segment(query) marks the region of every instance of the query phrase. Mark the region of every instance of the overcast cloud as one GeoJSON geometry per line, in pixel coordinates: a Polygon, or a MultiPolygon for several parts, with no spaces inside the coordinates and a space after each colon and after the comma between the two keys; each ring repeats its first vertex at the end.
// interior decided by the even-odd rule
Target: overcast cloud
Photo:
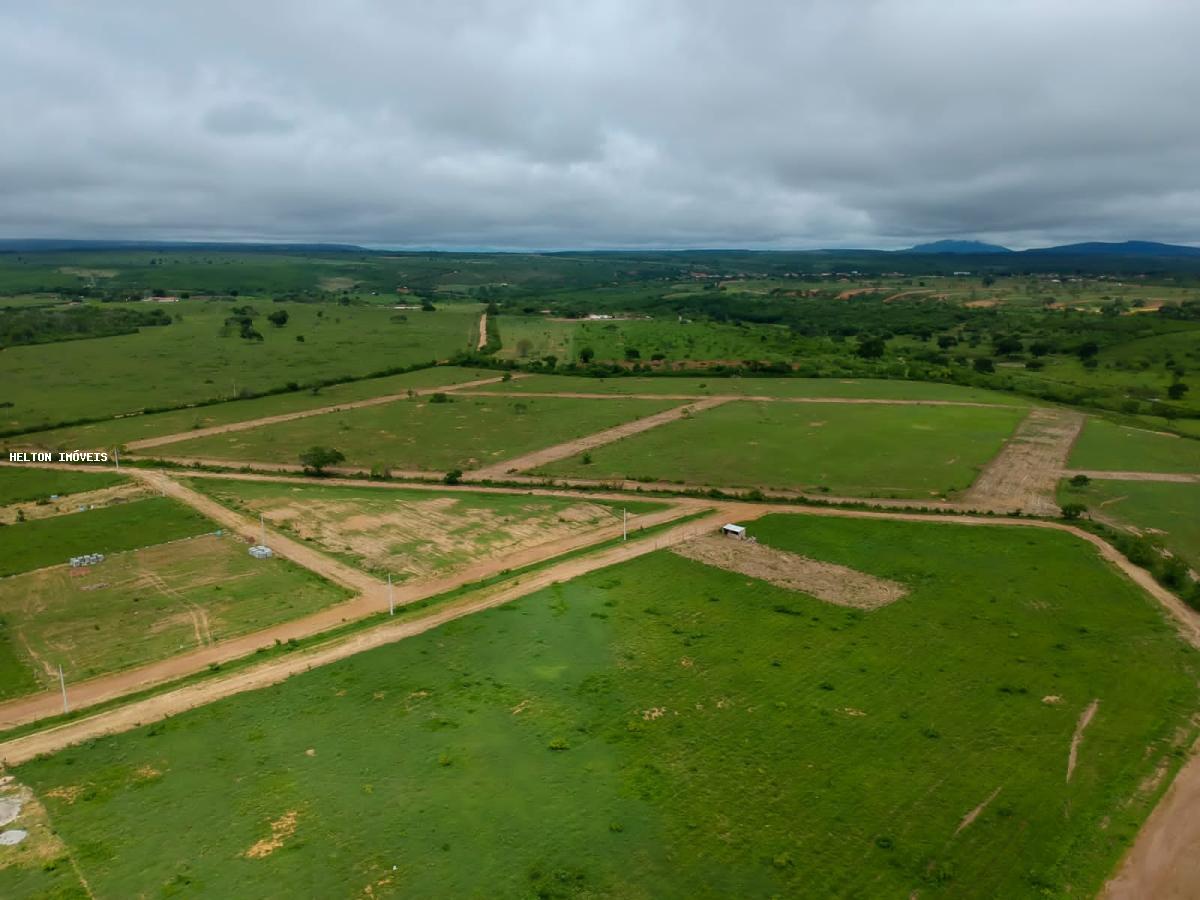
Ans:
{"type": "Polygon", "coordinates": [[[1200,244],[1200,4],[1186,0],[864,0],[771,2],[696,0],[372,2],[17,2],[0,0],[0,67],[7,129],[0,143],[0,237],[318,240],[451,248],[902,246],[939,237],[977,237],[1022,246],[1090,239],[1142,238],[1200,244]]]}

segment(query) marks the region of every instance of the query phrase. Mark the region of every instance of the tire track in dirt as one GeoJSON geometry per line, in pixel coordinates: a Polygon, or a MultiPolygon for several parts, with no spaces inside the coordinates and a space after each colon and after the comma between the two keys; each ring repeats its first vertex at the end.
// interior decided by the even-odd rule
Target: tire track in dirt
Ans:
{"type": "Polygon", "coordinates": [[[1078,752],[1085,731],[1098,709],[1100,699],[1093,699],[1080,715],[1070,744],[1066,774],[1066,782],[1070,781],[1077,762],[1078,752]]]}
{"type": "Polygon", "coordinates": [[[670,409],[566,442],[542,449],[498,463],[473,470],[470,474],[473,479],[483,479],[503,477],[508,473],[532,468],[562,459],[660,426],[680,419],[687,415],[703,411],[730,402],[730,398],[718,397],[703,400],[670,409]]]}
{"type": "MultiPolygon", "coordinates": [[[[395,402],[410,397],[407,391],[401,394],[391,394],[328,406],[230,423],[177,433],[146,438],[129,442],[125,446],[130,450],[140,450],[195,438],[199,438],[239,431],[316,416],[395,402]]],[[[421,396],[454,391],[459,388],[470,388],[500,382],[503,376],[489,378],[436,387],[413,389],[413,395],[421,396]]],[[[514,373],[513,378],[525,377],[514,373]]]]}
{"type": "Polygon", "coordinates": [[[962,505],[969,508],[1005,512],[1019,511],[1037,515],[1058,516],[1059,508],[1055,499],[1057,486],[1071,449],[1083,426],[1085,416],[1072,410],[1036,407],[1024,419],[1013,434],[964,495],[962,505]]]}

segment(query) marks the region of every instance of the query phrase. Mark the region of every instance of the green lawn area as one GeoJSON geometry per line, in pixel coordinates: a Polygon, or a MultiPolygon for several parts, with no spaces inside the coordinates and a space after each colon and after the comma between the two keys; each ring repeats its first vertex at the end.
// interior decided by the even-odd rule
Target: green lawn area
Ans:
{"type": "Polygon", "coordinates": [[[63,428],[9,439],[13,445],[57,449],[88,449],[111,448],[134,440],[185,432],[189,430],[326,407],[371,398],[489,378],[499,377],[500,372],[447,366],[423,369],[404,374],[335,385],[321,389],[315,394],[310,390],[228,402],[195,408],[115,419],[94,424],[63,428]]]}
{"type": "Polygon", "coordinates": [[[631,532],[639,527],[638,516],[665,508],[667,503],[634,500],[606,502],[584,498],[460,491],[450,492],[336,485],[254,482],[231,479],[189,478],[188,485],[257,520],[261,513],[272,526],[378,576],[391,575],[397,582],[450,575],[482,560],[513,559],[515,554],[553,541],[621,524],[623,508],[629,512],[631,532]]]}
{"type": "Polygon", "coordinates": [[[1024,414],[1023,410],[1006,408],[875,406],[736,401],[591,451],[590,465],[580,455],[537,469],[538,474],[604,479],[625,478],[734,486],[824,489],[840,495],[918,498],[947,495],[968,488],[980,468],[996,454],[1024,414]]]}
{"type": "Polygon", "coordinates": [[[0,528],[0,577],[52,565],[64,564],[73,556],[96,552],[109,554],[214,531],[217,526],[199,513],[169,498],[155,497],[76,513],[33,520],[0,528]]]}
{"type": "MultiPolygon", "coordinates": [[[[4,622],[10,655],[17,655],[42,689],[57,687],[56,667],[61,665],[68,680],[78,680],[157,660],[311,613],[348,597],[349,592],[328,583],[304,569],[282,559],[257,560],[249,556],[246,545],[230,536],[206,536],[112,555],[85,573],[67,568],[46,569],[0,580],[0,617],[4,622]]],[[[0,697],[17,695],[30,689],[23,678],[15,684],[0,684],[0,697]]]]}
{"type": "Polygon", "coordinates": [[[41,469],[30,466],[0,466],[0,506],[49,498],[54,493],[60,496],[105,488],[128,481],[125,476],[103,471],[94,473],[62,470],[41,469]]]}
{"type": "Polygon", "coordinates": [[[643,417],[679,404],[675,402],[627,399],[604,402],[571,399],[452,397],[452,402],[435,403],[420,399],[313,417],[227,434],[185,441],[164,446],[160,452],[172,456],[297,463],[299,453],[313,445],[332,446],[345,454],[349,466],[373,466],[378,464],[397,469],[449,470],[479,467],[643,417]]]}
{"type": "MultiPolygon", "coordinates": [[[[1158,606],[1069,534],[1027,530],[773,515],[751,526],[762,542],[902,582],[911,593],[892,605],[864,614],[661,552],[585,576],[400,642],[134,730],[21,765],[13,773],[43,798],[55,827],[97,897],[192,892],[215,896],[411,896],[563,897],[952,897],[1094,896],[1163,789],[1140,788],[1162,764],[1170,777],[1196,731],[1198,655],[1181,643],[1158,606]],[[1082,710],[1098,699],[1071,781],[1064,778],[1072,735],[1082,710]],[[965,815],[982,805],[980,816],[960,831],[965,815]]],[[[0,869],[2,895],[23,874],[0,869]]]]}
{"type": "Polygon", "coordinates": [[[518,360],[527,359],[539,359],[547,355],[553,355],[561,362],[573,361],[572,341],[578,323],[539,318],[500,315],[495,321],[499,329],[502,347],[496,354],[497,358],[518,360]]]}
{"type": "Polygon", "coordinates": [[[254,327],[265,337],[262,342],[240,338],[236,327],[227,337],[220,334],[225,320],[242,302],[208,302],[193,300],[169,305],[169,313],[183,317],[169,326],[144,328],[130,335],[8,348],[0,355],[0,401],[14,404],[0,411],[0,430],[130,413],[146,408],[237,396],[240,390],[261,391],[296,382],[365,375],[373,371],[443,359],[467,347],[469,336],[478,319],[477,305],[447,306],[432,312],[399,313],[388,308],[249,301],[259,314],[254,327]],[[270,325],[264,317],[279,308],[288,311],[290,319],[282,329],[270,325]]]}
{"type": "Polygon", "coordinates": [[[1095,470],[1200,473],[1200,441],[1118,425],[1103,419],[1089,418],[1070,456],[1069,465],[1074,468],[1095,470]]]}
{"type": "Polygon", "coordinates": [[[1155,535],[1162,544],[1200,571],[1200,484],[1109,480],[1092,480],[1086,487],[1074,488],[1065,480],[1061,483],[1058,492],[1060,503],[1084,503],[1092,514],[1133,526],[1141,531],[1155,530],[1164,533],[1155,535]]]}
{"type": "Polygon", "coordinates": [[[479,389],[494,392],[573,392],[619,394],[682,394],[702,396],[725,395],[743,395],[772,397],[943,400],[1017,406],[1031,405],[1027,399],[1005,393],[938,383],[875,379],[704,377],[610,377],[602,378],[549,375],[533,375],[479,389]]]}

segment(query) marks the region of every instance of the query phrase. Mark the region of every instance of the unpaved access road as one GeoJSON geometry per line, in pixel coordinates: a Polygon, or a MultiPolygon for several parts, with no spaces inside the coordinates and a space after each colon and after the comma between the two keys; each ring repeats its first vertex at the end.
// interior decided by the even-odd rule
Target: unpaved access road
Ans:
{"type": "Polygon", "coordinates": [[[474,479],[503,478],[507,473],[516,472],[552,462],[649,430],[691,414],[713,408],[730,402],[730,398],[718,397],[703,400],[677,407],[573,440],[471,471],[470,475],[474,479]]]}
{"type": "Polygon", "coordinates": [[[467,389],[454,392],[465,396],[521,398],[544,398],[618,400],[638,399],[647,400],[699,401],[706,400],[744,401],[772,403],[855,405],[926,406],[951,407],[999,408],[1005,409],[1018,408],[1010,405],[967,401],[899,399],[889,398],[825,397],[788,397],[746,394],[628,393],[604,393],[549,391],[479,391],[467,389]]]}
{"type": "Polygon", "coordinates": [[[477,350],[483,351],[487,343],[487,323],[488,319],[486,311],[481,314],[479,322],[479,332],[477,344],[477,350]]]}
{"type": "Polygon", "coordinates": [[[91,738],[116,733],[183,712],[227,696],[276,684],[295,674],[422,633],[454,619],[497,606],[559,582],[610,566],[712,531],[730,518],[730,510],[723,509],[659,534],[625,542],[590,555],[576,557],[498,585],[481,590],[418,617],[384,624],[314,648],[277,658],[227,676],[218,676],[12,740],[0,744],[0,765],[15,765],[44,753],[50,753],[91,738]]]}
{"type": "Polygon", "coordinates": [[[1058,482],[1072,447],[1083,426],[1085,416],[1072,410],[1038,407],[1033,409],[964,495],[962,505],[974,509],[1056,516],[1060,512],[1055,498],[1058,482]]]}
{"type": "MultiPolygon", "coordinates": [[[[185,432],[146,438],[129,442],[125,446],[130,450],[142,450],[175,442],[250,429],[268,425],[332,413],[385,404],[407,399],[409,395],[407,391],[401,394],[391,394],[328,406],[190,430],[185,432]]],[[[420,396],[456,391],[457,389],[478,387],[502,381],[502,375],[496,377],[430,388],[413,389],[413,395],[420,396]]],[[[513,378],[524,377],[516,373],[513,378]]]]}
{"type": "Polygon", "coordinates": [[[1066,469],[1061,473],[1063,478],[1068,478],[1078,475],[1083,475],[1095,480],[1149,481],[1156,482],[1189,483],[1200,483],[1200,474],[1182,473],[1164,473],[1133,471],[1094,470],[1080,469],[1066,469]]]}

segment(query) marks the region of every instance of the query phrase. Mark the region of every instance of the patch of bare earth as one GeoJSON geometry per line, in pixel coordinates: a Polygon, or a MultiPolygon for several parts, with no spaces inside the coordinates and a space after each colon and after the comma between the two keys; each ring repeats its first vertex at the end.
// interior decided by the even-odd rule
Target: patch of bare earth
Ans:
{"type": "Polygon", "coordinates": [[[965,815],[956,829],[955,835],[959,834],[972,824],[982,813],[998,795],[1002,791],[1002,786],[999,786],[980,804],[965,815]]]}
{"type": "Polygon", "coordinates": [[[1066,775],[1066,781],[1070,781],[1077,762],[1078,750],[1083,738],[1084,732],[1092,720],[1098,708],[1099,700],[1095,698],[1080,715],[1070,745],[1066,775]]]}
{"type": "Polygon", "coordinates": [[[264,858],[282,847],[286,840],[293,835],[296,829],[299,814],[298,810],[291,810],[270,823],[271,835],[257,842],[248,849],[243,855],[247,858],[255,859],[264,858]]]}
{"type": "Polygon", "coordinates": [[[19,515],[23,515],[25,520],[43,519],[87,510],[92,508],[109,506],[139,498],[150,494],[144,485],[135,482],[64,496],[57,500],[42,504],[27,502],[0,507],[0,524],[12,524],[18,520],[19,515]]]}
{"type": "Polygon", "coordinates": [[[1009,513],[1015,511],[1040,515],[1058,515],[1059,508],[1055,500],[1056,487],[1073,444],[1083,426],[1084,416],[1076,411],[1035,407],[1021,423],[1015,433],[977,479],[963,498],[963,505],[975,509],[1009,513]]]}
{"type": "Polygon", "coordinates": [[[12,775],[0,777],[0,800],[10,807],[15,805],[16,814],[0,828],[25,832],[25,837],[15,844],[3,847],[0,853],[0,870],[8,868],[42,868],[68,855],[66,847],[53,829],[46,810],[30,788],[15,781],[12,775]]]}
{"type": "Polygon", "coordinates": [[[780,587],[804,593],[833,604],[867,610],[881,607],[897,601],[907,594],[907,588],[899,583],[883,579],[840,565],[811,559],[751,541],[744,541],[709,534],[672,547],[673,552],[690,559],[765,581],[780,587]]]}

